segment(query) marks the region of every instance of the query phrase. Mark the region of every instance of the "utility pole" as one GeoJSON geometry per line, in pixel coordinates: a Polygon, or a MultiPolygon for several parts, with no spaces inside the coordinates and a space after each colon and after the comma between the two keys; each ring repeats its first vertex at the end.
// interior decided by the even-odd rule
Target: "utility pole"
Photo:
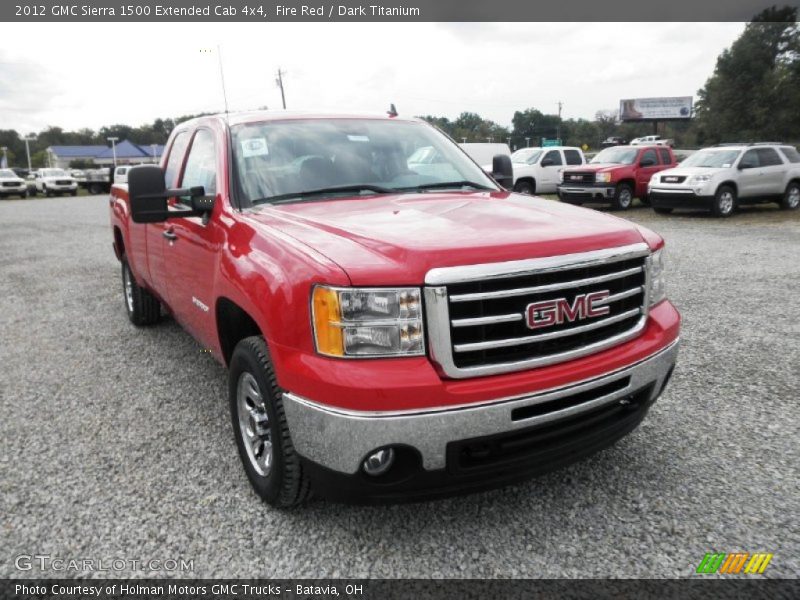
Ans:
{"type": "Polygon", "coordinates": [[[153,162],[154,164],[157,163],[156,156],[156,144],[151,144],[152,154],[153,158],[153,162]]]}
{"type": "Polygon", "coordinates": [[[35,140],[35,136],[32,136],[23,138],[25,143],[27,159],[28,163],[28,170],[30,171],[32,170],[31,155],[30,156],[29,142],[35,140]]]}
{"type": "Polygon", "coordinates": [[[117,163],[117,161],[115,147],[115,143],[120,139],[117,137],[109,137],[106,139],[112,143],[112,148],[113,164],[116,169],[117,163]]]}
{"type": "Polygon", "coordinates": [[[284,87],[282,79],[282,75],[286,73],[279,68],[277,72],[276,85],[280,88],[282,100],[283,109],[286,110],[286,103],[285,96],[284,87]]]}
{"type": "Polygon", "coordinates": [[[560,140],[560,134],[561,116],[563,104],[560,100],[557,104],[558,106],[558,117],[557,134],[556,136],[557,140],[560,140]]]}

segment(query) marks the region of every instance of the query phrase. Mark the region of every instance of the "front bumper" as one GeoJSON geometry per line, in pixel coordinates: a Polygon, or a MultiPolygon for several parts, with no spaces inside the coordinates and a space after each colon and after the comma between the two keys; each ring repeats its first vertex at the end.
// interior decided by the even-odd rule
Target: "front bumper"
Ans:
{"type": "Polygon", "coordinates": [[[5,186],[7,185],[0,186],[0,194],[8,194],[12,195],[19,194],[27,192],[27,185],[23,183],[22,184],[11,186],[5,186]]]}
{"type": "Polygon", "coordinates": [[[596,183],[592,184],[559,184],[557,187],[557,193],[561,201],[569,203],[578,203],[596,201],[601,201],[605,202],[610,201],[614,198],[616,192],[616,188],[613,184],[607,183],[596,183]]]}
{"type": "Polygon", "coordinates": [[[661,208],[696,209],[711,210],[714,199],[714,195],[698,195],[693,189],[687,188],[649,188],[649,199],[652,207],[661,208]]]}
{"type": "Polygon", "coordinates": [[[676,339],[665,348],[638,362],[602,376],[561,387],[515,397],[498,398],[484,404],[439,409],[385,412],[361,412],[326,406],[287,392],[284,396],[284,407],[295,448],[302,457],[315,488],[327,497],[351,501],[414,499],[496,486],[560,467],[611,445],[636,427],[664,388],[674,367],[679,345],[676,339]],[[372,451],[384,446],[395,446],[397,455],[396,466],[380,477],[369,477],[360,469],[362,462],[372,451]]]}

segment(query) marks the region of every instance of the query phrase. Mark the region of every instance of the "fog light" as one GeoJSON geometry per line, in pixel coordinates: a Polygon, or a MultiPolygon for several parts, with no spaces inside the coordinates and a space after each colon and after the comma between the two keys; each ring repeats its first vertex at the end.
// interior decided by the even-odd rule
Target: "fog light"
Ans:
{"type": "Polygon", "coordinates": [[[379,476],[385,473],[390,469],[394,462],[395,454],[393,448],[384,448],[374,452],[365,459],[363,463],[363,468],[366,473],[371,476],[379,476]]]}

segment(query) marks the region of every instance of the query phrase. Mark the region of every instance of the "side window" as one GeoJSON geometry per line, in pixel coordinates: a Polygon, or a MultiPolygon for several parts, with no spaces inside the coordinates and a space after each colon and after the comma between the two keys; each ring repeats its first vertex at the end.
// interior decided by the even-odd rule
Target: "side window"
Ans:
{"type": "Polygon", "coordinates": [[[189,138],[188,134],[185,131],[178,134],[175,138],[170,149],[169,156],[165,171],[165,180],[167,188],[173,187],[182,163],[189,138]]]}
{"type": "Polygon", "coordinates": [[[755,168],[760,166],[759,157],[756,150],[748,150],[743,156],[739,164],[740,167],[745,168],[755,168]]]}
{"type": "Polygon", "coordinates": [[[655,149],[647,149],[643,154],[640,160],[640,164],[645,164],[649,162],[651,166],[658,165],[658,160],[655,149]]]}
{"type": "Polygon", "coordinates": [[[542,159],[542,163],[547,160],[551,160],[551,166],[559,166],[563,164],[559,150],[553,150],[546,153],[542,159]]]}
{"type": "Polygon", "coordinates": [[[667,165],[671,164],[672,162],[669,151],[665,149],[659,149],[659,156],[660,154],[662,164],[667,165]]]}
{"type": "Polygon", "coordinates": [[[792,163],[800,163],[800,153],[795,148],[791,147],[784,147],[780,148],[781,152],[788,161],[792,163]]]}
{"type": "Polygon", "coordinates": [[[776,151],[772,148],[759,148],[757,150],[758,156],[761,166],[770,166],[781,165],[782,162],[776,151]]]}
{"type": "Polygon", "coordinates": [[[201,128],[195,135],[190,149],[181,181],[180,188],[188,188],[198,186],[204,186],[206,195],[216,195],[216,156],[213,135],[210,131],[201,128]]]}
{"type": "Polygon", "coordinates": [[[583,164],[583,162],[580,153],[576,150],[566,149],[568,150],[564,150],[564,153],[567,165],[579,165],[583,164]]]}

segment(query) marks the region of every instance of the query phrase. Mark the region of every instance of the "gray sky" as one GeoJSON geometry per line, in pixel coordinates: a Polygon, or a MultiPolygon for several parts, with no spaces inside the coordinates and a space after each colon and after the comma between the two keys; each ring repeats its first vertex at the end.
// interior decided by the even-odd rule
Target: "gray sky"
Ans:
{"type": "Polygon", "coordinates": [[[118,123],[137,125],[159,118],[223,109],[216,49],[220,45],[230,110],[280,107],[280,93],[275,84],[275,71],[282,66],[289,109],[384,112],[392,101],[403,115],[432,114],[453,117],[468,110],[509,126],[514,110],[534,107],[546,113],[557,113],[557,101],[563,101],[563,118],[592,118],[598,109],[617,109],[619,98],[694,95],[712,72],[717,57],[744,29],[743,23],[488,23],[464,24],[310,23],[160,24],[130,23],[78,24],[5,24],[0,44],[0,127],[27,133],[51,125],[72,129],[118,123]]]}

